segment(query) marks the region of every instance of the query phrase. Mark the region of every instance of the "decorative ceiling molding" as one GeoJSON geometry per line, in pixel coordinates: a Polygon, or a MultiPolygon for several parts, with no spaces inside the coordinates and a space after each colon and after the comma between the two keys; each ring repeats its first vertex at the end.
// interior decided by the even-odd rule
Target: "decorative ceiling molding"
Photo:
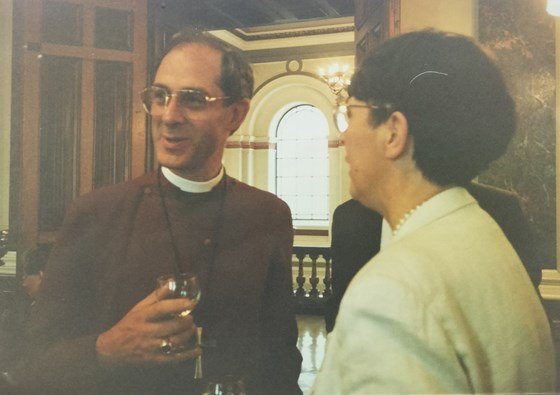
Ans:
{"type": "Polygon", "coordinates": [[[211,31],[212,34],[248,53],[252,52],[265,54],[284,49],[304,48],[323,47],[321,51],[326,50],[331,53],[335,49],[339,54],[341,49],[350,48],[354,51],[354,23],[352,17],[348,18],[344,17],[312,22],[303,22],[268,26],[264,27],[229,30],[219,30],[211,31]],[[330,51],[328,46],[333,46],[330,51]]]}
{"type": "Polygon", "coordinates": [[[352,56],[355,54],[355,48],[352,42],[344,42],[346,43],[340,43],[315,45],[287,48],[278,48],[271,50],[253,50],[245,51],[247,58],[253,63],[262,63],[280,61],[284,61],[288,58],[296,56],[301,58],[310,59],[315,59],[329,57],[352,56]]]}
{"type": "Polygon", "coordinates": [[[232,33],[245,41],[252,41],[265,40],[289,38],[305,37],[317,35],[333,34],[349,32],[354,32],[354,23],[349,24],[328,26],[312,26],[305,28],[277,31],[270,31],[255,33],[250,32],[244,29],[237,29],[231,30],[232,33]]]}

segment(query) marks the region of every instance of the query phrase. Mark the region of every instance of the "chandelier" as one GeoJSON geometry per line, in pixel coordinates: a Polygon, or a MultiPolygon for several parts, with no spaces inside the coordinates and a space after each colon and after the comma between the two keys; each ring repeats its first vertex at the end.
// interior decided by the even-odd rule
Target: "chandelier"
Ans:
{"type": "Polygon", "coordinates": [[[331,91],[337,96],[350,85],[352,73],[352,71],[347,64],[331,64],[327,70],[323,69],[319,69],[319,75],[323,81],[327,84],[331,91]]]}

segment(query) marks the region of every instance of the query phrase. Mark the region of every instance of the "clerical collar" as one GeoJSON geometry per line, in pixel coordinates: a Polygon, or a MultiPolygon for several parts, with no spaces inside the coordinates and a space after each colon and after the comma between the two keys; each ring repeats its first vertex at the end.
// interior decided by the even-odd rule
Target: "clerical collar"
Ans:
{"type": "Polygon", "coordinates": [[[224,168],[222,167],[218,175],[212,179],[207,181],[199,182],[186,179],[179,176],[174,173],[168,168],[162,166],[162,173],[169,182],[181,190],[185,192],[194,193],[203,193],[211,191],[216,185],[220,182],[224,175],[224,168]]]}

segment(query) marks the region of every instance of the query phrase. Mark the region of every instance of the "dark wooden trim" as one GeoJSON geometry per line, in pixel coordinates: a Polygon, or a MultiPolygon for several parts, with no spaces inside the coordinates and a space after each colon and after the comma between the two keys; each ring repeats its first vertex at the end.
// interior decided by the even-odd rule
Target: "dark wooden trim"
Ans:
{"type": "Polygon", "coordinates": [[[294,229],[294,233],[295,235],[316,236],[328,236],[330,232],[326,229],[296,229],[298,228],[294,229]]]}

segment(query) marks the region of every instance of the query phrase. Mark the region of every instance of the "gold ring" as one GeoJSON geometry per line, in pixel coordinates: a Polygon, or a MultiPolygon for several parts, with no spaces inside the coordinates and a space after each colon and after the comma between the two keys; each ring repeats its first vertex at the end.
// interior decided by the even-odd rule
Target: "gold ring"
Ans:
{"type": "Polygon", "coordinates": [[[169,339],[163,339],[161,342],[160,349],[162,353],[168,355],[172,354],[173,351],[172,344],[169,339]]]}

